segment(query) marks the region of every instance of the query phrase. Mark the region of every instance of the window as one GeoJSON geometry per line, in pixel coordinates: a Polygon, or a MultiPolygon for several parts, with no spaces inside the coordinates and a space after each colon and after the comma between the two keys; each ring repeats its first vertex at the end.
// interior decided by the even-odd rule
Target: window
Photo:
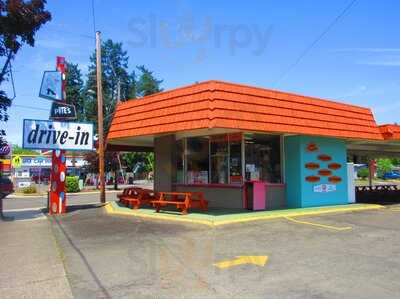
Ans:
{"type": "Polygon", "coordinates": [[[176,171],[176,175],[175,182],[178,183],[184,183],[184,159],[183,155],[184,147],[184,141],[183,139],[181,140],[176,141],[175,147],[176,149],[175,153],[176,171]]]}
{"type": "Polygon", "coordinates": [[[215,135],[210,137],[210,151],[211,173],[211,183],[228,184],[228,159],[229,155],[228,148],[228,135],[215,135]]]}
{"type": "Polygon", "coordinates": [[[195,137],[193,138],[187,138],[187,148],[186,152],[187,170],[186,183],[191,184],[199,183],[206,184],[208,183],[209,169],[209,137],[195,137]]]}
{"type": "Polygon", "coordinates": [[[238,134],[230,134],[229,137],[229,154],[230,160],[229,158],[230,176],[230,183],[233,184],[242,184],[242,134],[240,133],[238,134]]]}
{"type": "Polygon", "coordinates": [[[277,183],[281,183],[281,155],[280,136],[256,134],[245,134],[245,176],[246,180],[260,180],[266,182],[277,183]]]}
{"type": "Polygon", "coordinates": [[[176,167],[177,171],[176,178],[176,183],[199,184],[206,184],[210,183],[219,184],[243,184],[243,174],[246,180],[258,180],[273,183],[281,183],[281,137],[276,135],[252,134],[244,134],[244,139],[242,133],[236,133],[234,134],[226,134],[187,138],[176,142],[176,167]],[[245,151],[244,163],[243,160],[243,146],[245,151]]]}

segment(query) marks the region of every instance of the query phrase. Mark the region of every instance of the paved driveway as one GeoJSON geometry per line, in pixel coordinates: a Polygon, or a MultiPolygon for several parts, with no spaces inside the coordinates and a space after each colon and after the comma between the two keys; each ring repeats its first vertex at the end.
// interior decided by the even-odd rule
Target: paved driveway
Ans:
{"type": "Polygon", "coordinates": [[[285,219],[258,222],[215,228],[190,224],[159,222],[105,214],[102,208],[94,208],[76,211],[64,216],[53,218],[51,223],[65,259],[66,272],[74,297],[81,298],[315,298],[395,298],[400,292],[400,208],[342,214],[328,215],[318,217],[296,218],[296,222],[285,219]],[[246,255],[255,256],[269,256],[265,267],[248,264],[234,266],[223,269],[216,268],[213,264],[246,255]]]}

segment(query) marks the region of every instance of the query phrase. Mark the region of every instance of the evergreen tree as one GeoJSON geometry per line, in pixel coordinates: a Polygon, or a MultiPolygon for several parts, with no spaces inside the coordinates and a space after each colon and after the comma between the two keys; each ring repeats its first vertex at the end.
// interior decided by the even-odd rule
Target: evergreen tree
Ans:
{"type": "MultiPolygon", "coordinates": [[[[125,100],[129,98],[132,92],[132,85],[133,87],[132,78],[128,72],[128,62],[129,58],[126,51],[122,50],[122,43],[115,43],[109,39],[102,44],[102,76],[104,123],[104,131],[107,132],[110,125],[117,101],[118,89],[118,81],[120,85],[120,99],[125,100]]],[[[86,83],[85,92],[85,97],[87,101],[87,120],[94,122],[97,126],[97,91],[96,68],[96,56],[94,52],[90,58],[91,63],[89,67],[88,79],[86,83]]]]}
{"type": "Polygon", "coordinates": [[[85,103],[83,93],[84,82],[83,81],[81,71],[78,66],[78,64],[68,63],[67,62],[66,81],[66,98],[68,104],[72,104],[76,107],[77,117],[77,121],[85,121],[85,103]]]}
{"type": "Polygon", "coordinates": [[[137,95],[141,97],[150,95],[156,93],[160,92],[163,90],[159,87],[163,81],[164,80],[159,80],[154,77],[153,72],[148,70],[144,65],[142,65],[137,67],[140,73],[139,79],[138,80],[136,86],[137,95]]]}

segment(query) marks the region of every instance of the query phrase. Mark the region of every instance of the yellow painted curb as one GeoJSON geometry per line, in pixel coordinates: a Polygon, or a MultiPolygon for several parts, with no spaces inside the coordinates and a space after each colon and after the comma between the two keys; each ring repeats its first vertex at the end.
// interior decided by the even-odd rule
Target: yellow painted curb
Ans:
{"type": "Polygon", "coordinates": [[[163,220],[181,222],[185,222],[192,223],[201,224],[209,226],[214,226],[214,224],[212,221],[202,220],[193,219],[181,218],[174,218],[166,216],[160,215],[151,215],[143,214],[133,211],[128,212],[120,211],[115,211],[110,202],[105,207],[106,211],[108,214],[121,215],[136,216],[137,217],[150,219],[159,220],[163,220]]]}
{"type": "Polygon", "coordinates": [[[201,224],[209,226],[214,227],[231,224],[250,222],[254,221],[269,220],[289,217],[310,216],[314,216],[333,213],[353,212],[360,211],[383,209],[386,207],[376,204],[371,204],[367,206],[362,206],[354,207],[348,206],[349,207],[330,208],[332,209],[326,208],[325,210],[311,211],[301,211],[295,212],[287,211],[280,213],[276,213],[269,215],[264,215],[253,217],[247,217],[239,219],[226,220],[216,221],[182,218],[176,218],[160,215],[152,215],[144,214],[137,212],[133,210],[128,212],[114,210],[110,202],[105,205],[106,213],[117,215],[134,216],[142,218],[180,222],[185,222],[190,223],[201,224]]]}

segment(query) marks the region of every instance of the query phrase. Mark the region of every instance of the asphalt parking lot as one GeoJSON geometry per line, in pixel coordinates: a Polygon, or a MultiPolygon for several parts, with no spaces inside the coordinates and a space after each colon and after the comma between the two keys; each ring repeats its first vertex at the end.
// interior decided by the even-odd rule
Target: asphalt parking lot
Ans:
{"type": "Polygon", "coordinates": [[[299,217],[295,219],[281,219],[212,228],[200,225],[153,221],[105,214],[104,209],[96,207],[72,212],[66,215],[50,219],[57,240],[74,298],[378,298],[395,298],[400,294],[400,207],[392,206],[388,209],[311,217],[299,217]],[[245,264],[220,269],[213,264],[223,261],[232,260],[239,256],[269,256],[265,266],[245,264]]]}

